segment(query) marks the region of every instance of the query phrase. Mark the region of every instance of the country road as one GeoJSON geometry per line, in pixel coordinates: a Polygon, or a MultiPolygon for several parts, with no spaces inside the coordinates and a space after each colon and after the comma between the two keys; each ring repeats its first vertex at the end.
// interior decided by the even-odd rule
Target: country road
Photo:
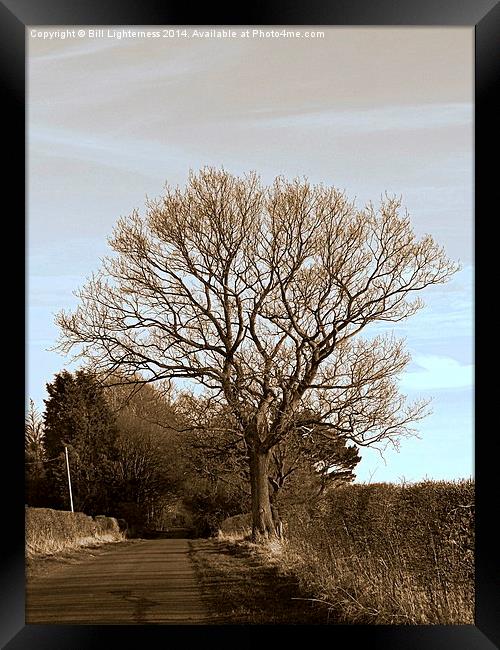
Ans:
{"type": "Polygon", "coordinates": [[[87,557],[79,563],[67,565],[62,564],[46,575],[35,577],[28,581],[26,593],[26,623],[31,624],[197,624],[206,624],[210,619],[202,600],[201,592],[189,553],[201,543],[204,547],[212,543],[206,540],[168,539],[139,540],[132,544],[111,544],[94,557],[87,557]]]}

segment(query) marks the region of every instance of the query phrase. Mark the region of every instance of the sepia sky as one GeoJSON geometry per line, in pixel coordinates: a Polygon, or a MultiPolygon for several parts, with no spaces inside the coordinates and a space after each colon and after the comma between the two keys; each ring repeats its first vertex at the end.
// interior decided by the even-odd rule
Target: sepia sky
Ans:
{"type": "Polygon", "coordinates": [[[472,340],[473,224],[473,28],[324,28],[326,37],[314,39],[78,38],[43,40],[27,33],[28,49],[28,394],[42,411],[46,383],[69,362],[48,349],[58,337],[53,315],[61,309],[77,306],[72,293],[99,264],[116,220],[161,193],[165,182],[184,185],[189,171],[205,165],[223,166],[233,174],[256,170],[267,183],[277,175],[303,176],[344,189],[361,207],[369,200],[377,202],[384,192],[401,195],[418,235],[429,232],[463,268],[448,285],[430,288],[423,296],[427,306],[412,319],[389,328],[406,339],[413,361],[401,379],[401,390],[411,398],[432,397],[433,414],[418,424],[419,438],[403,440],[399,454],[388,449],[383,460],[377,452],[365,450],[356,474],[360,481],[389,481],[470,477],[473,473],[473,345],[472,340]]]}

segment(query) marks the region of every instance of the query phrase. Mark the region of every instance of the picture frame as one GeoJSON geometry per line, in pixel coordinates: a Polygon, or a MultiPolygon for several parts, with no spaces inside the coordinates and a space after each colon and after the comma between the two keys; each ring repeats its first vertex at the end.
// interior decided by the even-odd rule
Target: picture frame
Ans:
{"type": "MultiPolygon", "coordinates": [[[[16,238],[24,239],[23,217],[19,213],[23,204],[25,163],[24,152],[20,140],[25,128],[25,29],[32,25],[284,25],[469,26],[475,30],[476,72],[475,140],[476,154],[475,179],[475,208],[478,219],[485,216],[493,205],[494,167],[487,161],[499,112],[492,96],[499,78],[498,44],[499,40],[500,6],[495,0],[443,0],[437,3],[426,0],[380,0],[375,3],[364,0],[334,0],[330,3],[312,2],[299,6],[292,1],[240,8],[224,14],[219,7],[205,6],[194,12],[185,6],[159,0],[136,3],[131,0],[109,0],[105,3],[56,0],[4,0],[0,8],[2,77],[8,111],[5,123],[13,139],[6,171],[6,188],[16,185],[19,189],[15,210],[16,238]]],[[[24,614],[24,518],[21,437],[10,430],[6,458],[15,466],[14,475],[20,478],[14,491],[11,479],[4,476],[4,492],[10,502],[9,530],[0,579],[0,642],[9,650],[72,648],[79,649],[119,644],[122,639],[133,645],[149,647],[159,643],[223,641],[246,648],[261,639],[265,643],[283,643],[288,635],[296,635],[295,627],[241,626],[92,626],[26,625],[24,614]]],[[[490,444],[485,430],[480,430],[475,441],[475,468],[477,492],[476,626],[335,626],[305,630],[308,637],[333,643],[356,643],[370,648],[484,650],[500,647],[500,591],[498,581],[498,551],[490,503],[498,491],[493,470],[489,468],[490,444]]],[[[24,309],[22,290],[9,287],[17,313],[24,309]]],[[[17,337],[24,337],[23,329],[18,327],[17,337]]],[[[16,347],[21,350],[25,345],[24,338],[16,347]]]]}

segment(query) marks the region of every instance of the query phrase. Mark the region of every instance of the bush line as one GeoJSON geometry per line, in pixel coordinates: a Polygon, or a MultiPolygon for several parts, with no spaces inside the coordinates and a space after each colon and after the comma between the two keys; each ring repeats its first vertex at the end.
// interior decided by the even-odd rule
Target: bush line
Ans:
{"type": "Polygon", "coordinates": [[[49,555],[72,549],[109,542],[116,542],[126,538],[126,521],[99,515],[94,518],[79,512],[60,511],[47,508],[36,508],[26,507],[25,513],[26,557],[31,558],[38,555],[49,555]]]}
{"type": "Polygon", "coordinates": [[[361,624],[369,623],[390,624],[474,624],[474,480],[463,480],[454,482],[428,481],[405,485],[382,484],[364,485],[351,484],[337,488],[318,507],[289,510],[286,514],[287,539],[283,547],[282,562],[299,577],[305,587],[320,599],[329,603],[339,622],[361,624]]]}

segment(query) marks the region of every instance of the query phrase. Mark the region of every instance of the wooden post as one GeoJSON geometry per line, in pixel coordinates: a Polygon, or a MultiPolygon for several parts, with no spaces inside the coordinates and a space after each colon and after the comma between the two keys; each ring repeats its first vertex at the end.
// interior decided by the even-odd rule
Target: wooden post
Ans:
{"type": "Polygon", "coordinates": [[[68,480],[69,492],[70,498],[71,512],[74,512],[71,481],[70,472],[68,453],[68,449],[65,445],[65,451],[66,463],[68,480]]]}

